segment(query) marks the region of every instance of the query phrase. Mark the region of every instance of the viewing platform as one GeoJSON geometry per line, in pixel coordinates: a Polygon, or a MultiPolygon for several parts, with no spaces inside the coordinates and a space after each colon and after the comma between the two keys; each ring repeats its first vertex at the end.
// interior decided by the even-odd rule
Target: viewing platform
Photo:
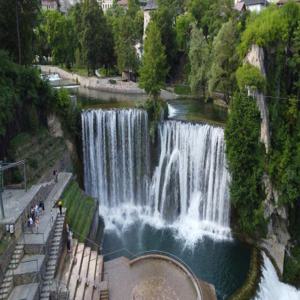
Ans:
{"type": "Polygon", "coordinates": [[[172,300],[179,300],[183,299],[196,300],[216,300],[216,294],[213,286],[197,278],[185,264],[174,257],[171,257],[162,253],[158,254],[153,253],[146,254],[130,260],[129,258],[123,256],[106,262],[103,261],[104,257],[83,244],[74,239],[73,244],[74,244],[72,253],[67,255],[63,263],[59,277],[59,281],[66,287],[70,300],[106,300],[110,299],[115,300],[161,299],[172,300]]]}

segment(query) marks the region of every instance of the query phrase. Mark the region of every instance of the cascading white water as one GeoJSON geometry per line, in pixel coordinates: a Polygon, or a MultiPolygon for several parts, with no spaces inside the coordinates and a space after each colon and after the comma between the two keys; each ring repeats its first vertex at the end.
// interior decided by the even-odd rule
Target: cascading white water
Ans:
{"type": "Polygon", "coordinates": [[[159,164],[155,171],[152,182],[150,192],[150,197],[154,205],[156,215],[162,215],[163,219],[168,221],[176,226],[177,230],[184,236],[193,234],[196,239],[202,234],[210,233],[224,237],[225,235],[229,236],[230,231],[229,226],[229,216],[230,210],[228,184],[229,180],[229,175],[226,168],[224,134],[223,129],[205,125],[178,122],[176,121],[166,121],[159,127],[161,148],[159,164]]]}
{"type": "Polygon", "coordinates": [[[84,164],[84,176],[86,192],[99,200],[101,205],[107,207],[117,207],[123,204],[129,203],[135,205],[141,204],[146,205],[148,176],[150,171],[149,143],[148,136],[148,120],[146,112],[141,110],[132,109],[128,110],[98,110],[86,111],[82,113],[83,142],[84,164]]]}
{"type": "Polygon", "coordinates": [[[226,238],[230,236],[229,219],[230,210],[229,205],[228,184],[229,176],[226,168],[224,134],[223,129],[205,125],[185,123],[174,121],[163,122],[159,127],[160,148],[159,163],[155,170],[151,181],[150,174],[150,164],[148,126],[147,113],[140,110],[133,109],[129,110],[95,110],[83,112],[82,117],[84,156],[84,171],[86,192],[100,200],[100,212],[104,217],[107,228],[119,229],[130,224],[138,219],[157,227],[166,226],[173,228],[181,237],[194,242],[204,235],[208,234],[217,237],[226,238]]]}
{"type": "Polygon", "coordinates": [[[272,300],[276,299],[281,300],[300,300],[300,290],[298,290],[294,287],[279,281],[279,279],[275,269],[270,260],[263,252],[263,258],[264,264],[262,274],[262,279],[259,285],[258,293],[254,300],[272,300]]]}

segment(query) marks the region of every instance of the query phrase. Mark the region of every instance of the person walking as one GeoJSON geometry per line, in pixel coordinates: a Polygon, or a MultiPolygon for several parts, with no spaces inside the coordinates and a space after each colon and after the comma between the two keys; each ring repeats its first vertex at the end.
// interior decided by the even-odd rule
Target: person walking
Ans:
{"type": "Polygon", "coordinates": [[[36,233],[40,232],[39,231],[39,217],[37,217],[35,223],[36,229],[36,233]]]}
{"type": "Polygon", "coordinates": [[[59,210],[61,216],[62,214],[62,200],[60,199],[58,203],[58,206],[59,210]]]}
{"type": "Polygon", "coordinates": [[[53,171],[54,182],[57,183],[58,181],[58,173],[56,169],[54,170],[53,171]]]}

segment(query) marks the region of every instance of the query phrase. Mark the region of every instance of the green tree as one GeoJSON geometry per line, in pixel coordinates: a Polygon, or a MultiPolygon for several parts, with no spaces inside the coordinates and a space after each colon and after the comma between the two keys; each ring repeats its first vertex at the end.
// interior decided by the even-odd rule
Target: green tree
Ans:
{"type": "Polygon", "coordinates": [[[134,34],[132,31],[133,27],[132,26],[132,19],[127,15],[120,18],[119,23],[118,33],[116,36],[115,46],[115,50],[117,58],[117,64],[119,72],[121,73],[126,70],[130,70],[136,72],[138,64],[138,60],[136,52],[134,45],[136,41],[134,38],[134,34]]]}
{"type": "Polygon", "coordinates": [[[147,35],[145,40],[144,49],[144,54],[140,71],[140,81],[139,83],[140,87],[144,88],[147,93],[151,96],[155,98],[159,95],[160,89],[164,87],[167,71],[166,61],[165,48],[162,43],[161,39],[161,35],[158,27],[155,22],[150,22],[147,29],[147,35]]]}
{"type": "Polygon", "coordinates": [[[176,34],[174,25],[176,17],[176,12],[174,7],[161,4],[158,9],[152,13],[152,21],[156,23],[158,28],[159,28],[162,39],[162,42],[165,48],[167,63],[169,69],[168,75],[170,78],[171,74],[170,73],[175,65],[175,60],[177,51],[176,34]]]}
{"type": "Polygon", "coordinates": [[[194,23],[193,25],[191,34],[191,38],[189,52],[189,57],[191,68],[189,79],[190,86],[193,93],[196,94],[201,91],[204,97],[206,94],[207,85],[208,79],[208,75],[210,64],[210,48],[203,34],[201,29],[198,29],[194,23]]]}
{"type": "Polygon", "coordinates": [[[34,29],[37,24],[37,17],[39,9],[39,0],[13,0],[9,1],[1,0],[0,3],[0,47],[8,52],[13,57],[14,61],[23,64],[28,64],[32,63],[34,55],[33,47],[34,45],[34,29]]]}
{"type": "Polygon", "coordinates": [[[218,34],[214,40],[212,53],[213,57],[212,67],[211,68],[209,82],[208,84],[210,93],[213,93],[215,91],[221,92],[224,96],[227,103],[229,102],[229,98],[236,88],[236,83],[235,72],[239,64],[239,57],[236,51],[237,44],[239,35],[237,29],[237,24],[231,20],[223,24],[218,34]]]}
{"type": "Polygon", "coordinates": [[[256,105],[256,101],[252,98],[241,94],[236,94],[232,99],[230,106],[230,112],[225,131],[226,146],[226,150],[228,165],[231,176],[230,191],[232,204],[236,211],[238,218],[239,229],[251,235],[255,235],[258,228],[257,234],[262,233],[264,228],[263,203],[262,179],[263,171],[263,151],[259,142],[260,130],[260,115],[256,105]]]}
{"type": "Polygon", "coordinates": [[[113,53],[113,38],[112,33],[107,23],[104,15],[101,8],[96,0],[87,0],[84,4],[83,17],[83,28],[84,30],[82,36],[82,51],[84,60],[88,70],[89,74],[93,74],[98,67],[108,67],[112,65],[114,56],[113,53]]]}
{"type": "Polygon", "coordinates": [[[182,51],[186,51],[188,48],[190,33],[192,25],[195,21],[194,17],[189,13],[184,13],[186,14],[179,15],[176,19],[176,37],[177,45],[178,49],[182,51]]]}
{"type": "Polygon", "coordinates": [[[197,21],[198,28],[202,28],[203,33],[206,39],[212,41],[217,34],[223,23],[227,22],[232,13],[232,9],[233,5],[231,0],[188,0],[188,10],[194,17],[197,21]]]}
{"type": "Polygon", "coordinates": [[[52,58],[55,64],[64,64],[68,67],[71,67],[75,60],[75,55],[76,43],[77,39],[74,26],[73,25],[72,19],[68,16],[63,15],[57,11],[46,11],[44,15],[43,21],[38,28],[38,32],[45,32],[47,36],[47,44],[50,49],[52,58]]]}

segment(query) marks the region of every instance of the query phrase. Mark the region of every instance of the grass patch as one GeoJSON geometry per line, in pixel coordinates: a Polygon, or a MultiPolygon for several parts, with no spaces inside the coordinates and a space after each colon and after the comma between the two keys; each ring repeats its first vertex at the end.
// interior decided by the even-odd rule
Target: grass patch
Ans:
{"type": "Polygon", "coordinates": [[[233,295],[229,297],[229,300],[241,300],[250,299],[254,296],[258,286],[260,277],[261,275],[261,264],[262,260],[261,253],[258,248],[253,248],[252,251],[249,271],[246,280],[241,288],[238,289],[233,295]]]}
{"type": "Polygon", "coordinates": [[[186,85],[175,85],[174,90],[174,92],[178,95],[191,95],[191,91],[190,86],[186,85]]]}
{"type": "Polygon", "coordinates": [[[77,182],[72,181],[68,186],[64,192],[62,197],[63,201],[63,206],[67,208],[67,221],[73,231],[75,236],[77,237],[80,242],[84,242],[88,236],[91,225],[93,221],[94,212],[96,208],[96,203],[93,198],[86,196],[83,192],[79,187],[77,182]]]}

